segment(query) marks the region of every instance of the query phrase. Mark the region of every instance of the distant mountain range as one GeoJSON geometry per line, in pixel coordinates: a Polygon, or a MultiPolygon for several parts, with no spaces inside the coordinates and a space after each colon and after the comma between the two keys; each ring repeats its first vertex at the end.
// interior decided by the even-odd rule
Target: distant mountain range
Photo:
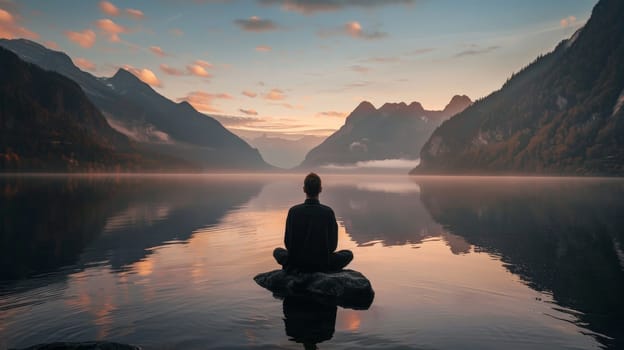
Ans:
{"type": "Polygon", "coordinates": [[[412,172],[423,174],[458,174],[467,173],[577,175],[624,175],[624,63],[624,0],[601,0],[595,7],[587,24],[570,38],[559,44],[553,52],[538,58],[526,68],[513,76],[500,89],[444,123],[435,131],[422,149],[420,165],[412,172]]]}
{"type": "Polygon", "coordinates": [[[360,103],[354,111],[347,117],[344,125],[322,143],[310,151],[301,165],[302,168],[311,168],[330,164],[339,165],[352,164],[361,161],[393,159],[418,159],[421,148],[436,127],[440,125],[446,119],[468,107],[473,102],[466,96],[457,96],[453,97],[443,111],[426,111],[420,103],[414,102],[408,105],[404,103],[387,103],[377,109],[370,103],[366,101],[360,103]]]}
{"type": "Polygon", "coordinates": [[[0,48],[0,62],[3,71],[0,75],[0,170],[19,171],[113,171],[122,169],[131,170],[165,170],[185,168],[192,169],[192,165],[171,157],[136,151],[135,145],[124,135],[111,128],[102,114],[91,102],[76,83],[57,73],[46,71],[33,64],[26,63],[10,51],[0,48]]]}
{"type": "Polygon", "coordinates": [[[104,115],[111,126],[131,139],[140,151],[180,158],[203,169],[246,170],[268,170],[273,167],[264,162],[258,151],[223,127],[217,120],[196,111],[188,102],[175,103],[159,94],[128,71],[121,69],[111,78],[98,78],[77,68],[66,54],[48,49],[34,42],[22,39],[10,40],[0,39],[0,46],[13,51],[24,60],[32,63],[44,69],[56,72],[76,82],[82,89],[88,98],[104,115]]]}
{"type": "Polygon", "coordinates": [[[281,137],[263,135],[259,137],[245,139],[252,145],[259,150],[262,156],[268,163],[285,169],[289,169],[295,167],[301,163],[301,161],[310,150],[322,143],[325,137],[308,135],[295,139],[288,139],[281,137]]]}

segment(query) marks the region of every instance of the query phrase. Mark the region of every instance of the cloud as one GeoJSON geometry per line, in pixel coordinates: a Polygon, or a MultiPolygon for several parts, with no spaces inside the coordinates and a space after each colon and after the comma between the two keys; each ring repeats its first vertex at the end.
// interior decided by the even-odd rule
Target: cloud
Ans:
{"type": "Polygon", "coordinates": [[[89,48],[93,46],[96,40],[96,34],[93,30],[87,29],[80,32],[70,31],[65,31],[65,36],[71,41],[79,45],[84,48],[89,48]]]}
{"type": "Polygon", "coordinates": [[[285,11],[289,11],[296,12],[307,15],[313,14],[317,12],[328,12],[337,11],[349,7],[369,8],[390,5],[405,4],[407,5],[415,3],[415,0],[258,0],[258,2],[264,5],[275,5],[280,6],[285,11]]]}
{"type": "Polygon", "coordinates": [[[574,16],[569,16],[560,20],[560,25],[562,28],[566,28],[570,26],[574,25],[577,20],[578,19],[574,16]]]}
{"type": "Polygon", "coordinates": [[[44,42],[44,45],[49,48],[55,50],[59,50],[59,45],[54,41],[48,41],[44,42]]]}
{"type": "Polygon", "coordinates": [[[382,56],[380,57],[372,57],[368,59],[365,60],[365,62],[382,63],[391,63],[398,62],[400,61],[400,57],[392,56],[382,56]]]}
{"type": "Polygon", "coordinates": [[[285,98],[284,92],[278,89],[273,89],[268,92],[268,93],[264,95],[264,98],[268,100],[275,101],[284,100],[285,98]]]}
{"type": "Polygon", "coordinates": [[[140,20],[144,18],[144,14],[141,10],[129,8],[125,10],[126,13],[135,19],[140,20]]]}
{"type": "Polygon", "coordinates": [[[487,54],[500,48],[500,46],[491,46],[483,48],[480,48],[474,45],[473,44],[472,48],[462,51],[458,53],[453,57],[458,58],[466,56],[473,56],[478,55],[487,54]]]}
{"type": "Polygon", "coordinates": [[[251,32],[263,32],[272,31],[278,29],[278,27],[273,21],[266,19],[262,19],[256,16],[253,16],[248,19],[238,19],[233,22],[243,30],[251,32]]]}
{"type": "Polygon", "coordinates": [[[353,65],[349,68],[353,71],[360,73],[367,73],[371,71],[373,69],[359,65],[353,65]]]}
{"type": "Polygon", "coordinates": [[[260,45],[255,48],[256,51],[261,52],[268,52],[272,50],[273,49],[269,46],[265,45],[260,45]]]}
{"type": "Polygon", "coordinates": [[[208,62],[198,60],[194,63],[186,66],[187,71],[189,74],[204,78],[210,78],[211,74],[205,69],[211,66],[208,62]]]}
{"type": "Polygon", "coordinates": [[[211,68],[212,66],[213,65],[209,62],[202,60],[197,60],[196,59],[195,64],[204,68],[211,68]]]}
{"type": "Polygon", "coordinates": [[[119,8],[110,2],[108,1],[100,1],[99,6],[100,10],[105,14],[111,16],[117,16],[121,13],[120,12],[119,8]]]}
{"type": "Polygon", "coordinates": [[[159,56],[163,57],[167,55],[161,47],[157,46],[152,46],[148,49],[150,49],[150,51],[159,56]]]}
{"type": "Polygon", "coordinates": [[[324,111],[326,112],[322,112],[318,113],[318,116],[325,116],[330,117],[343,118],[347,116],[347,113],[343,112],[333,111],[324,111]]]}
{"type": "Polygon", "coordinates": [[[247,115],[258,115],[258,112],[252,109],[239,109],[240,112],[247,115]]]}
{"type": "Polygon", "coordinates": [[[123,68],[135,75],[138,78],[145,83],[151,86],[158,87],[162,87],[163,85],[154,72],[149,69],[143,68],[145,69],[140,69],[133,67],[129,65],[124,65],[123,68]]]}
{"type": "Polygon", "coordinates": [[[369,40],[380,39],[386,37],[388,33],[377,31],[365,31],[360,23],[356,21],[350,21],[341,27],[333,29],[327,30],[323,30],[318,33],[320,37],[326,37],[336,35],[346,35],[354,38],[361,39],[369,40]]]}
{"type": "Polygon", "coordinates": [[[174,36],[179,37],[184,35],[184,33],[181,29],[177,28],[174,28],[170,30],[169,33],[174,36]]]}
{"type": "Polygon", "coordinates": [[[169,66],[165,64],[161,64],[159,67],[161,70],[162,71],[166,74],[174,76],[181,76],[185,75],[185,72],[181,70],[169,66]]]}
{"type": "Polygon", "coordinates": [[[344,28],[347,34],[352,37],[356,38],[367,39],[379,39],[388,35],[382,32],[374,31],[376,32],[364,32],[359,22],[355,21],[352,21],[345,24],[344,28]]]}
{"type": "Polygon", "coordinates": [[[127,28],[120,25],[109,19],[101,19],[96,22],[97,27],[105,33],[109,37],[109,41],[114,42],[120,42],[121,40],[119,34],[127,32],[127,28]]]}
{"type": "Polygon", "coordinates": [[[221,112],[214,104],[214,99],[232,99],[233,97],[226,93],[222,93],[214,94],[201,91],[194,91],[189,93],[186,97],[178,98],[177,100],[178,102],[185,101],[189,103],[196,109],[201,112],[208,112],[217,113],[221,112]]]}
{"type": "Polygon", "coordinates": [[[257,95],[257,93],[250,91],[249,91],[246,90],[241,93],[246,96],[251,98],[255,98],[257,95]]]}
{"type": "Polygon", "coordinates": [[[91,61],[85,58],[79,58],[81,57],[73,59],[74,64],[78,67],[83,70],[94,71],[96,70],[96,64],[91,61]]]}
{"type": "Polygon", "coordinates": [[[38,39],[40,35],[24,27],[19,24],[20,18],[6,10],[0,8],[0,38],[5,38],[10,39],[19,38],[38,39]]]}

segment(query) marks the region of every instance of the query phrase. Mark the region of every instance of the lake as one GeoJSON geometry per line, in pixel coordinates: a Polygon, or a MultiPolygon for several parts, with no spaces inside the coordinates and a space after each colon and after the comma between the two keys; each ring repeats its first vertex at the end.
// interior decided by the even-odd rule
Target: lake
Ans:
{"type": "MultiPolygon", "coordinates": [[[[316,313],[330,338],[318,344],[318,348],[425,349],[615,349],[624,347],[624,180],[614,179],[445,177],[441,178],[380,175],[324,175],[321,202],[333,207],[339,223],[339,249],[351,249],[356,257],[349,267],[368,276],[377,295],[368,310],[352,310],[339,307],[316,313]]],[[[146,349],[199,349],[214,348],[301,349],[285,316],[293,306],[276,298],[252,280],[256,274],[278,268],[270,253],[283,242],[284,222],[289,207],[303,201],[302,175],[137,176],[0,176],[0,208],[2,215],[0,242],[0,348],[25,347],[53,341],[106,340],[139,345],[146,349]]],[[[314,333],[317,322],[298,331],[314,333]]]]}

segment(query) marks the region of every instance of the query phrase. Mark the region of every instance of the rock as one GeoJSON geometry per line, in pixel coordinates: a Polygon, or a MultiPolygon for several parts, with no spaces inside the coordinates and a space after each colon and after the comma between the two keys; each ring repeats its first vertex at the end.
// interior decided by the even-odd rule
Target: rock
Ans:
{"type": "Polygon", "coordinates": [[[317,272],[313,273],[300,273],[302,272],[288,273],[281,269],[259,274],[253,278],[257,284],[273,292],[274,296],[281,298],[292,296],[309,296],[328,303],[333,303],[339,306],[356,309],[368,309],[372,303],[375,295],[369,280],[359,272],[351,270],[342,270],[338,272],[328,273],[317,272]]]}
{"type": "Polygon", "coordinates": [[[45,344],[41,344],[22,349],[23,350],[140,350],[141,348],[137,346],[130,345],[110,342],[102,342],[95,341],[91,342],[60,342],[45,344]]]}

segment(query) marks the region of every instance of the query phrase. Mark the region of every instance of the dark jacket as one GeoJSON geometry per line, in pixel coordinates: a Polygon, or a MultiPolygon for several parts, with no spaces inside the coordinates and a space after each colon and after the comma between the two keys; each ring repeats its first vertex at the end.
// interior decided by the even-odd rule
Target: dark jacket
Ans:
{"type": "Polygon", "coordinates": [[[285,246],[289,253],[288,265],[302,270],[319,271],[323,271],[327,269],[329,265],[330,254],[334,252],[337,246],[338,235],[337,234],[338,228],[334,212],[330,207],[320,204],[319,199],[306,199],[304,203],[294,206],[289,210],[286,222],[285,237],[285,246]]]}

